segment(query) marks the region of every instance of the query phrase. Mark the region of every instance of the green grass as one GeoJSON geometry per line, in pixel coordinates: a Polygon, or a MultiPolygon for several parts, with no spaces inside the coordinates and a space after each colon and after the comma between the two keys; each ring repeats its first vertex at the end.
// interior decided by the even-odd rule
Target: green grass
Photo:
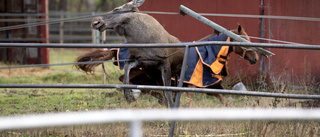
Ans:
{"type": "MultiPolygon", "coordinates": [[[[0,89],[0,115],[3,116],[24,114],[71,111],[91,110],[98,109],[105,109],[106,107],[115,108],[116,106],[106,102],[106,97],[110,96],[109,100],[113,102],[119,103],[119,97],[112,98],[114,94],[121,94],[115,89],[0,89]]],[[[51,67],[52,71],[46,75],[39,75],[33,76],[32,74],[28,75],[28,72],[35,71],[33,70],[26,71],[22,76],[17,75],[10,77],[0,77],[0,84],[102,84],[103,75],[98,71],[93,75],[89,75],[82,72],[69,65],[67,66],[51,67]]],[[[83,50],[72,50],[50,49],[50,63],[68,63],[73,62],[78,55],[85,53],[83,50]]],[[[116,67],[110,63],[106,63],[108,72],[106,79],[106,83],[115,84],[121,84],[118,78],[123,72],[118,71],[116,67]]],[[[40,69],[36,71],[45,71],[40,69]]],[[[10,70],[13,71],[21,71],[19,70],[10,70]]],[[[120,100],[124,102],[126,101],[120,100]]]]}
{"type": "Polygon", "coordinates": [[[68,89],[10,89],[5,89],[0,91],[1,95],[0,106],[0,112],[1,116],[15,115],[37,113],[59,112],[72,111],[81,111],[90,110],[103,109],[109,107],[114,109],[115,105],[109,105],[106,101],[106,97],[108,97],[108,100],[112,101],[115,103],[121,103],[116,101],[119,98],[113,95],[118,93],[113,90],[96,90],[84,89],[80,90],[68,89]]]}
{"type": "MultiPolygon", "coordinates": [[[[90,75],[83,73],[79,71],[71,70],[67,71],[58,71],[55,73],[47,75],[39,76],[15,76],[7,78],[5,77],[0,78],[0,83],[5,84],[58,84],[56,83],[65,84],[78,84],[82,83],[87,84],[101,84],[102,82],[102,73],[95,73],[94,75],[90,74],[90,75]]],[[[118,84],[121,82],[117,79],[122,73],[120,71],[114,70],[113,73],[108,74],[106,80],[109,83],[118,84]]]]}
{"type": "MultiPolygon", "coordinates": [[[[147,108],[164,108],[164,106],[160,105],[156,99],[148,95],[141,95],[138,100],[128,105],[124,99],[122,90],[112,89],[29,89],[14,89],[10,88],[4,89],[0,89],[0,116],[7,116],[28,114],[49,113],[72,111],[85,111],[107,109],[117,109],[122,108],[126,109],[147,108]]],[[[320,136],[320,125],[318,121],[191,121],[185,121],[183,122],[177,122],[176,131],[175,135],[186,136],[203,136],[207,135],[216,136],[320,136]]],[[[50,71],[43,69],[28,69],[24,70],[20,69],[15,70],[11,70],[12,75],[5,77],[0,77],[0,84],[102,84],[102,74],[100,65],[94,75],[89,75],[77,70],[71,66],[59,66],[57,67],[51,67],[50,71]],[[36,73],[40,75],[33,75],[36,73]]],[[[119,122],[115,123],[57,127],[17,130],[10,130],[0,131],[0,136],[99,136],[128,136],[129,131],[129,127],[127,123],[119,122]]],[[[297,102],[297,100],[291,99],[281,99],[257,97],[246,96],[224,95],[233,107],[251,107],[260,108],[283,107],[288,107],[288,104],[297,102]]],[[[77,56],[86,52],[86,50],[77,50],[71,49],[67,50],[55,49],[50,49],[50,63],[72,63],[77,56]]],[[[149,121],[143,123],[144,131],[145,136],[167,135],[169,131],[169,121],[149,121]]],[[[211,108],[224,107],[217,98],[203,94],[196,94],[192,105],[194,109],[198,107],[205,108],[211,108]]],[[[106,68],[107,72],[106,83],[111,84],[122,84],[117,78],[124,73],[118,70],[112,63],[106,63],[106,68]]],[[[288,93],[302,93],[307,91],[299,91],[277,86],[262,89],[252,86],[249,89],[255,90],[288,93]]],[[[186,94],[182,94],[181,101],[181,107],[186,107],[187,99],[186,94]]],[[[302,107],[296,103],[294,107],[302,107]]]]}

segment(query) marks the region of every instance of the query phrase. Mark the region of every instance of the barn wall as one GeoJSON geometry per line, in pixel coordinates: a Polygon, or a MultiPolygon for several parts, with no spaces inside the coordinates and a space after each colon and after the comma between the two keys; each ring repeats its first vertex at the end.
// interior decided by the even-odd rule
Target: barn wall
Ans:
{"type": "MultiPolygon", "coordinates": [[[[271,58],[271,62],[267,61],[267,70],[271,76],[271,80],[275,81],[292,83],[299,84],[311,84],[320,81],[320,61],[319,63],[320,56],[319,51],[313,50],[305,50],[283,49],[270,49],[277,55],[271,58]]],[[[267,28],[266,34],[269,38],[274,39],[299,43],[320,45],[320,22],[310,21],[284,20],[269,19],[265,22],[267,25],[266,30],[267,28]]],[[[274,0],[269,0],[265,3],[267,7],[266,10],[266,15],[290,16],[303,17],[307,17],[320,18],[320,10],[317,5],[320,5],[320,0],[308,0],[304,1],[298,0],[284,0],[280,1],[274,0]]]]}
{"type": "MultiPolygon", "coordinates": [[[[0,48],[0,61],[3,61],[7,63],[35,64],[38,63],[49,63],[49,57],[48,48],[41,48],[43,49],[35,48],[0,48]]],[[[20,43],[25,42],[35,43],[42,42],[44,43],[47,42],[48,36],[48,25],[37,27],[29,27],[23,28],[4,31],[0,31],[0,42],[4,42],[8,43],[12,42],[16,42],[20,43]],[[42,38],[47,39],[44,41],[40,41],[36,39],[42,38]],[[24,40],[28,38],[30,40],[24,40]]],[[[1,0],[0,3],[0,13],[10,13],[19,15],[20,13],[36,14],[40,12],[47,13],[48,5],[45,5],[45,3],[48,3],[48,0],[1,0]]],[[[32,19],[36,19],[39,17],[33,16],[24,16],[8,16],[0,17],[0,19],[24,19],[24,21],[18,22],[1,22],[0,27],[19,25],[24,24],[31,23],[32,19]]]]}
{"type": "MultiPolygon", "coordinates": [[[[316,5],[320,5],[320,1],[316,0],[300,1],[302,0],[284,0],[280,1],[274,0],[264,0],[264,6],[260,6],[260,0],[253,1],[251,0],[203,0],[199,1],[193,0],[160,0],[147,0],[139,9],[143,11],[156,11],[179,12],[179,6],[183,5],[199,13],[216,13],[239,14],[260,15],[262,7],[265,10],[264,15],[292,16],[311,17],[320,18],[320,10],[316,5]]],[[[318,60],[320,56],[319,51],[282,49],[271,49],[276,55],[265,61],[265,69],[267,76],[266,82],[288,82],[292,84],[300,84],[316,82],[320,82],[320,64],[318,60]]],[[[319,33],[320,25],[318,22],[285,20],[275,19],[265,19],[265,37],[275,39],[310,44],[320,44],[319,33]]],[[[189,16],[175,15],[150,14],[158,20],[165,28],[168,32],[177,37],[182,41],[195,41],[213,32],[213,29],[209,27],[189,16]]],[[[228,29],[234,29],[239,22],[242,25],[250,36],[260,37],[260,19],[254,18],[219,17],[205,16],[228,29]]],[[[258,81],[260,63],[253,65],[233,54],[229,63],[230,77],[236,77],[241,76],[248,80],[258,81]]],[[[252,42],[260,42],[260,40],[251,39],[252,42]]]]}

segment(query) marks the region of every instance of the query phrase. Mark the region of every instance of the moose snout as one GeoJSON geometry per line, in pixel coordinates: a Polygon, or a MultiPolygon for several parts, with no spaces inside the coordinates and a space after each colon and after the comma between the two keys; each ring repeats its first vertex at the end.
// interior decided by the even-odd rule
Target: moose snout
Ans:
{"type": "Polygon", "coordinates": [[[101,17],[97,17],[93,19],[91,25],[92,28],[94,29],[98,29],[106,23],[102,20],[102,18],[101,17]]]}
{"type": "Polygon", "coordinates": [[[93,26],[95,26],[99,25],[100,22],[99,21],[95,21],[91,24],[93,24],[93,26]]]}

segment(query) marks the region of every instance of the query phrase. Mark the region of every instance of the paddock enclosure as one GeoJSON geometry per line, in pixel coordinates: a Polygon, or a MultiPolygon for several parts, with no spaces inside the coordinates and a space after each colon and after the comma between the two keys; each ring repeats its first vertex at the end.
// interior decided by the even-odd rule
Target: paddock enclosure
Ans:
{"type": "MultiPolygon", "coordinates": [[[[251,38],[252,42],[279,43],[279,41],[271,41],[265,40],[269,39],[314,45],[319,45],[318,33],[320,28],[319,21],[320,14],[319,9],[314,5],[319,5],[319,1],[313,0],[308,1],[290,0],[279,1],[273,0],[260,0],[254,1],[246,0],[242,1],[230,0],[216,0],[218,1],[205,0],[201,2],[180,0],[174,1],[164,0],[162,1],[146,1],[140,8],[141,11],[154,11],[148,13],[156,18],[165,28],[168,32],[185,42],[190,41],[195,41],[213,32],[213,29],[187,16],[178,15],[180,5],[184,5],[199,13],[207,13],[205,16],[228,29],[234,28],[237,23],[241,23],[248,33],[252,36],[267,39],[263,40],[251,38]]],[[[261,59],[261,63],[248,67],[249,64],[235,56],[231,58],[229,65],[231,76],[246,76],[246,80],[255,82],[257,77],[268,83],[277,82],[287,83],[296,85],[311,84],[316,83],[320,81],[319,63],[315,63],[320,56],[316,51],[304,50],[295,50],[271,49],[277,56],[267,59],[261,59]],[[295,56],[299,53],[299,57],[295,56]]],[[[49,42],[53,43],[62,42],[66,43],[71,42],[90,42],[92,38],[90,34],[95,35],[86,24],[90,24],[90,19],[79,19],[79,23],[73,24],[66,22],[62,24],[62,22],[45,25],[38,27],[28,27],[26,35],[22,35],[23,29],[10,30],[1,32],[1,39],[8,42],[8,38],[12,37],[11,42],[49,42]]],[[[2,13],[8,13],[2,17],[1,26],[17,25],[23,23],[28,23],[43,19],[47,16],[38,13],[46,13],[49,6],[44,4],[45,0],[35,0],[25,1],[21,0],[9,1],[2,0],[0,9],[2,13]],[[24,13],[19,16],[15,13],[24,13]]],[[[24,52],[19,49],[1,49],[0,52],[2,53],[1,60],[20,60],[15,62],[43,63],[48,60],[48,52],[46,48],[39,51],[35,49],[30,49],[24,52]],[[21,51],[23,56],[30,58],[25,61],[21,61],[21,51]],[[35,53],[42,57],[40,60],[35,57],[35,53]],[[34,53],[30,56],[28,52],[34,53]]],[[[94,13],[59,13],[57,10],[49,13],[49,19],[63,19],[67,17],[75,17],[85,15],[91,15],[94,13]]],[[[106,32],[113,35],[106,36],[107,42],[123,41],[124,39],[110,32],[106,32]]]]}
{"type": "MultiPolygon", "coordinates": [[[[42,97],[52,89],[62,92],[69,92],[70,95],[64,95],[63,100],[70,101],[81,98],[81,103],[70,104],[79,106],[71,110],[66,107],[61,107],[62,102],[52,108],[38,111],[34,107],[29,116],[28,112],[19,112],[17,116],[6,115],[0,118],[0,135],[56,135],[79,136],[168,136],[169,128],[172,136],[259,136],[272,135],[279,128],[285,129],[278,136],[319,136],[319,111],[318,106],[319,98],[320,65],[318,62],[320,45],[319,37],[319,11],[315,5],[320,3],[316,1],[282,1],[264,0],[252,2],[248,0],[242,1],[214,1],[206,0],[202,2],[190,1],[159,1],[147,0],[139,9],[154,16],[165,28],[168,32],[176,36],[182,41],[192,42],[212,33],[214,30],[187,15],[183,16],[179,14],[179,6],[184,5],[199,13],[213,21],[227,28],[233,28],[239,23],[244,26],[250,36],[294,42],[286,44],[269,44],[276,42],[251,38],[252,43],[232,43],[236,46],[260,46],[275,53],[271,58],[262,58],[261,64],[251,66],[234,54],[229,64],[231,79],[240,79],[247,84],[250,91],[219,90],[201,89],[190,89],[178,87],[166,87],[135,85],[118,85],[111,82],[117,81],[117,76],[106,84],[87,84],[91,78],[98,80],[92,76],[80,76],[87,78],[79,84],[68,81],[61,81],[50,83],[46,82],[34,84],[32,79],[17,84],[14,78],[10,84],[10,78],[0,78],[0,96],[11,98],[16,94],[29,96],[20,100],[36,97],[42,97]],[[213,109],[219,104],[208,105],[200,100],[213,99],[199,94],[195,100],[201,102],[195,106],[200,107],[205,106],[210,108],[205,109],[176,109],[171,111],[166,109],[150,109],[154,108],[164,108],[155,103],[154,99],[144,97],[132,105],[123,103],[122,89],[128,88],[157,90],[168,89],[174,91],[210,93],[223,93],[233,103],[235,108],[213,109]],[[89,101],[95,99],[95,94],[103,92],[103,97],[99,99],[100,103],[106,102],[105,106],[89,107],[89,101]],[[76,134],[75,125],[84,125],[82,124],[103,124],[99,125],[86,126],[80,127],[80,133],[76,134]],[[170,128],[170,121],[179,120],[174,133],[170,128]],[[31,133],[27,130],[16,130],[17,129],[44,127],[31,133]],[[50,127],[55,131],[60,130],[67,133],[52,134],[50,127]],[[85,96],[75,94],[84,88],[85,96]],[[204,124],[193,122],[189,122],[196,120],[205,121],[204,124]],[[65,129],[52,126],[71,126],[65,129]],[[304,101],[313,103],[303,106],[304,101]],[[115,97],[116,102],[111,102],[111,97],[115,97]],[[293,88],[298,84],[299,89],[291,88],[291,84],[293,88]],[[120,122],[129,122],[128,126],[120,122]],[[313,86],[313,90],[309,90],[309,86],[313,86]],[[287,10],[293,8],[302,10],[287,10]],[[53,115],[49,112],[59,112],[53,115]],[[290,124],[280,122],[286,121],[290,124]],[[109,90],[106,94],[104,90],[109,90]],[[286,109],[281,107],[291,107],[286,109]],[[110,122],[115,124],[105,124],[110,122]],[[193,129],[200,131],[191,131],[193,129]],[[257,121],[262,123],[256,124],[257,121]]],[[[72,43],[66,44],[46,43],[51,40],[47,38],[41,43],[8,43],[2,40],[0,44],[1,49],[6,48],[26,48],[41,49],[50,48],[50,51],[60,51],[56,48],[72,48],[69,50],[80,48],[103,48],[126,47],[173,47],[178,46],[187,49],[192,46],[197,46],[197,43],[177,44],[129,44],[125,45],[115,44],[85,44],[72,43]]],[[[74,64],[70,63],[53,64],[17,65],[5,67],[1,64],[0,70],[9,69],[10,73],[25,67],[44,67],[74,64]]],[[[0,105],[1,114],[11,107],[22,108],[14,104],[5,106],[0,105]]],[[[220,45],[233,44],[229,43],[209,42],[201,45],[215,44],[220,45]]],[[[118,75],[123,72],[113,70],[108,73],[114,73],[118,75]]],[[[88,32],[96,37],[100,33],[88,32]]],[[[28,107],[37,106],[30,102],[28,107]]],[[[43,56],[49,53],[41,52],[43,56]]],[[[64,94],[54,92],[54,95],[64,94]]],[[[182,98],[182,104],[186,100],[182,98]]],[[[19,102],[16,98],[13,102],[19,102]]],[[[46,105],[51,103],[46,101],[46,105]]],[[[1,26],[0,30],[5,27],[1,26]]]]}

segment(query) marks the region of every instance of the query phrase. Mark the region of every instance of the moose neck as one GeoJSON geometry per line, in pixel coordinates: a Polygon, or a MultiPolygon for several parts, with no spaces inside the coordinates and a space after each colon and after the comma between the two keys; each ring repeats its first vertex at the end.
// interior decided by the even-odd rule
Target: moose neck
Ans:
{"type": "Polygon", "coordinates": [[[162,27],[162,25],[151,16],[146,14],[140,13],[127,13],[126,18],[126,22],[125,22],[117,28],[114,28],[119,31],[123,31],[123,35],[127,38],[128,43],[169,43],[167,37],[163,37],[169,35],[167,31],[162,27]]]}

